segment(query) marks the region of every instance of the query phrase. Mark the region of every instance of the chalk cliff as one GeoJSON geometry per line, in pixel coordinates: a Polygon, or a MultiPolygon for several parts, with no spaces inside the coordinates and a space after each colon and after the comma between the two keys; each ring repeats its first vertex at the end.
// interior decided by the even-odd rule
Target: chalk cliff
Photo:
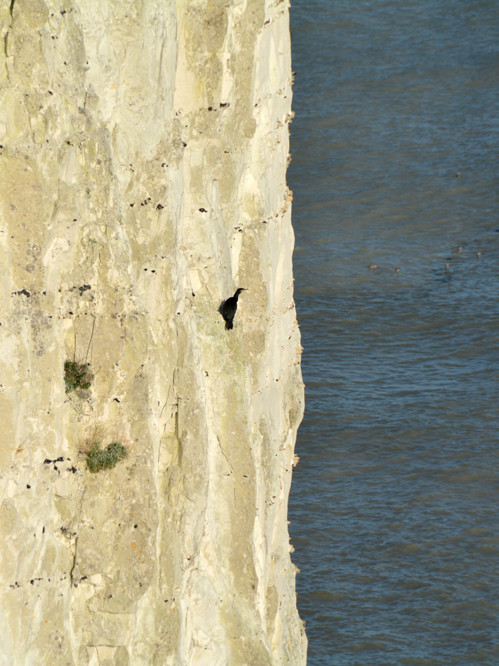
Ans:
{"type": "Polygon", "coordinates": [[[296,609],[295,569],[290,559],[287,514],[296,433],[303,411],[299,334],[293,300],[291,194],[285,185],[292,86],[287,3],[278,0],[1,0],[2,60],[0,71],[0,350],[0,665],[236,665],[305,664],[306,638],[296,609]],[[128,455],[113,467],[92,473],[87,466],[88,451],[114,443],[124,446],[128,455]],[[226,331],[217,307],[239,287],[245,287],[232,330],[226,331]],[[70,367],[87,372],[88,386],[71,384],[70,367]]]}

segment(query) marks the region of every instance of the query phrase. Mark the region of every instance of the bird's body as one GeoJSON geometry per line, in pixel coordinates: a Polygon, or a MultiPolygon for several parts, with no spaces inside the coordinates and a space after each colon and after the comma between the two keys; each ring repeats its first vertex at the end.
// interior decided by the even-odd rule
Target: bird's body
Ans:
{"type": "Polygon", "coordinates": [[[225,328],[228,330],[233,328],[233,320],[237,310],[238,300],[239,294],[247,289],[242,288],[238,288],[233,296],[229,298],[222,302],[219,308],[219,312],[223,317],[225,321],[225,328]]]}

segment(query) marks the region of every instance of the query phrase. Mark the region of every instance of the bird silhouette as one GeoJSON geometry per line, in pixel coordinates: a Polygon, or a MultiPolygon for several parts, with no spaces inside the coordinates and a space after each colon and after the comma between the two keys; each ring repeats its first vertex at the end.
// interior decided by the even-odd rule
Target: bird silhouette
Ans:
{"type": "Polygon", "coordinates": [[[228,330],[233,328],[233,320],[237,310],[238,298],[241,292],[248,289],[242,288],[238,288],[233,296],[223,301],[220,306],[219,309],[220,314],[222,315],[225,321],[225,328],[228,330]]]}

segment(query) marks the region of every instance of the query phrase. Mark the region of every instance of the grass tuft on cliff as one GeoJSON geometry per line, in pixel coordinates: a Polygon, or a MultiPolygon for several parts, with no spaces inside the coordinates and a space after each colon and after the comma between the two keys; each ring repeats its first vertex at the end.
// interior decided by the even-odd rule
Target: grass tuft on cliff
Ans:
{"type": "Polygon", "coordinates": [[[79,363],[67,360],[64,364],[64,371],[65,389],[67,393],[77,389],[81,389],[86,390],[91,387],[92,373],[90,372],[88,363],[79,363]]]}
{"type": "Polygon", "coordinates": [[[93,444],[87,454],[87,468],[92,473],[96,473],[102,470],[114,468],[119,461],[127,457],[128,455],[126,448],[121,444],[117,442],[110,443],[105,449],[102,449],[99,442],[93,444]]]}

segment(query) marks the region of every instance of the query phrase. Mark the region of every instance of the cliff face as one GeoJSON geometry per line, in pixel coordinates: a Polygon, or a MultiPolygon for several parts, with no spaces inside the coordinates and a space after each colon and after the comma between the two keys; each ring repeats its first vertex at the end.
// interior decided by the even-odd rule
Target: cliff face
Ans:
{"type": "Polygon", "coordinates": [[[232,665],[304,664],[307,641],[297,613],[286,518],[295,439],[303,408],[299,337],[293,300],[290,195],[285,182],[291,102],[291,74],[288,9],[282,0],[2,0],[0,17],[4,48],[0,77],[0,262],[2,278],[0,321],[0,534],[0,664],[232,665]],[[125,446],[128,456],[113,468],[90,473],[85,455],[97,443],[104,448],[113,441],[125,446]],[[241,295],[233,331],[226,331],[217,306],[239,286],[250,289],[241,295]],[[73,362],[88,368],[90,387],[74,387],[67,374],[73,362]]]}

